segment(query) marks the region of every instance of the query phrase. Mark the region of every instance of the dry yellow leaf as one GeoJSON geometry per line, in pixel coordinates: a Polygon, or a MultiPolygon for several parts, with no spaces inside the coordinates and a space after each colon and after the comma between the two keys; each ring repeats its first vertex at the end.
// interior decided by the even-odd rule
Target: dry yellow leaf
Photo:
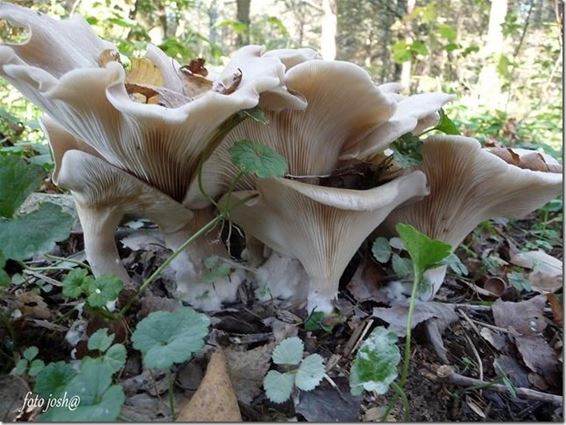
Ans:
{"type": "Polygon", "coordinates": [[[176,421],[183,422],[227,422],[242,421],[242,419],[237,400],[232,384],[229,377],[229,373],[225,355],[221,347],[218,347],[212,356],[207,367],[206,373],[197,390],[190,400],[181,410],[176,421]]]}
{"type": "Polygon", "coordinates": [[[131,84],[155,86],[159,87],[164,85],[164,79],[160,70],[153,63],[153,62],[146,58],[133,58],[131,61],[131,67],[126,77],[126,83],[131,84]]]}

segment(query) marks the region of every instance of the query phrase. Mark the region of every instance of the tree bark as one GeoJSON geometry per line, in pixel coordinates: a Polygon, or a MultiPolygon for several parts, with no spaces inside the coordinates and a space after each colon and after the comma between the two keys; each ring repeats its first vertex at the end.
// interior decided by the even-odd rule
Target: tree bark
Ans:
{"type": "Polygon", "coordinates": [[[503,100],[501,94],[502,82],[497,70],[496,60],[498,55],[503,54],[504,38],[502,26],[504,24],[508,7],[508,0],[491,0],[490,14],[486,42],[482,50],[481,55],[485,63],[479,75],[477,91],[480,103],[496,107],[501,106],[503,100]]]}
{"type": "Polygon", "coordinates": [[[237,45],[240,47],[249,44],[250,40],[250,33],[249,29],[250,25],[250,14],[251,0],[237,0],[237,21],[245,25],[245,31],[242,33],[238,33],[237,40],[237,45]]]}
{"type": "Polygon", "coordinates": [[[336,57],[336,37],[337,23],[336,4],[335,0],[322,0],[323,13],[321,35],[321,53],[324,60],[334,60],[336,57]]]}
{"type": "MultiPolygon", "coordinates": [[[[403,62],[401,70],[401,82],[402,86],[406,89],[410,89],[411,84],[412,70],[412,60],[408,60],[410,61],[403,62]]],[[[412,23],[408,21],[405,25],[405,41],[409,44],[413,42],[411,24],[412,23]]],[[[413,11],[416,5],[416,0],[407,0],[407,7],[406,11],[408,16],[413,11]]]]}

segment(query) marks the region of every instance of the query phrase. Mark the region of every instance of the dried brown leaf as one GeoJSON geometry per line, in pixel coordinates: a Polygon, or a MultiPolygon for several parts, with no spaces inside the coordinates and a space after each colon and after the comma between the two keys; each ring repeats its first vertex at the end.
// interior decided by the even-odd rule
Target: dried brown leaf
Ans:
{"type": "Polygon", "coordinates": [[[120,56],[118,52],[116,50],[112,49],[106,49],[102,51],[97,60],[98,63],[100,67],[105,67],[106,64],[110,62],[115,61],[121,63],[120,60],[120,56]]]}
{"type": "Polygon", "coordinates": [[[531,251],[515,253],[511,255],[510,262],[515,265],[532,270],[528,277],[532,287],[536,291],[542,293],[551,292],[555,292],[563,287],[563,277],[562,262],[558,259],[540,250],[535,251],[531,251]]]}
{"type": "Polygon", "coordinates": [[[211,357],[204,377],[198,389],[187,404],[182,409],[178,416],[177,421],[182,422],[225,422],[242,421],[241,413],[238,406],[238,402],[231,383],[226,358],[222,348],[218,347],[211,357]]]}
{"type": "Polygon", "coordinates": [[[146,86],[155,86],[159,87],[164,85],[164,78],[158,67],[150,60],[146,58],[133,58],[132,61],[130,70],[126,76],[126,84],[134,84],[146,86]]]}
{"type": "Polygon", "coordinates": [[[213,85],[212,90],[222,94],[227,95],[232,94],[238,87],[242,79],[242,71],[238,68],[232,75],[230,80],[225,82],[219,80],[215,81],[213,85]]]}
{"type": "Polygon", "coordinates": [[[179,70],[185,74],[194,75],[199,75],[205,77],[208,75],[208,71],[205,67],[205,59],[201,58],[198,58],[191,60],[189,64],[181,66],[179,70]]]}
{"type": "Polygon", "coordinates": [[[556,294],[548,293],[550,294],[546,294],[547,299],[552,311],[553,316],[553,320],[561,329],[564,325],[564,312],[562,303],[556,294]]]}

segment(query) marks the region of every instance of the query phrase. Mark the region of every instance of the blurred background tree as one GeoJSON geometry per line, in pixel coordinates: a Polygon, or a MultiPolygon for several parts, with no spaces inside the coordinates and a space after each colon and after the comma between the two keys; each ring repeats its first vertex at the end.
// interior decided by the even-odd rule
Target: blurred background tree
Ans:
{"type": "MultiPolygon", "coordinates": [[[[100,36],[114,42],[125,56],[142,55],[148,43],[157,45],[183,64],[196,57],[204,57],[211,68],[224,64],[231,53],[244,44],[262,44],[268,49],[306,46],[319,50],[324,58],[352,61],[367,69],[376,82],[401,81],[409,92],[442,91],[456,94],[459,99],[446,109],[464,134],[471,135],[484,142],[496,140],[505,144],[540,148],[556,156],[561,156],[562,30],[563,2],[558,0],[47,0],[20,0],[15,3],[62,18],[77,14],[84,16],[100,36]]],[[[29,145],[12,141],[41,142],[42,136],[36,124],[37,110],[3,82],[0,86],[0,131],[4,136],[0,148],[25,152],[29,145]]],[[[14,31],[4,22],[0,22],[1,35],[4,40],[14,40],[14,31]]],[[[45,145],[32,147],[43,155],[39,161],[49,161],[45,145]]]]}

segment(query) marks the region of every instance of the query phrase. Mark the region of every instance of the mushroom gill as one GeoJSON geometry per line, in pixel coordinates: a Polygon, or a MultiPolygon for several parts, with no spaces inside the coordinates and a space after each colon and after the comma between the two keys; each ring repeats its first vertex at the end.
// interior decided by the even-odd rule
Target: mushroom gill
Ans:
{"type": "MultiPolygon", "coordinates": [[[[232,196],[241,201],[256,193],[260,196],[233,209],[230,214],[231,219],[245,231],[285,257],[296,258],[301,262],[309,277],[308,308],[324,311],[332,311],[332,300],[337,296],[339,280],[348,263],[364,240],[383,220],[393,209],[406,201],[427,195],[426,178],[422,172],[417,171],[370,190],[359,190],[341,189],[318,186],[282,178],[262,179],[257,181],[257,191],[236,191],[232,196]]],[[[228,194],[221,199],[221,206],[228,202],[228,194]]]]}
{"type": "MultiPolygon", "coordinates": [[[[429,237],[447,242],[455,249],[479,223],[490,218],[501,217],[521,218],[548,202],[560,193],[562,186],[562,173],[549,171],[560,169],[556,161],[532,151],[511,149],[513,156],[509,151],[509,162],[501,158],[502,153],[483,148],[477,140],[460,136],[435,136],[425,140],[422,147],[423,162],[418,168],[426,174],[430,189],[430,195],[417,202],[395,209],[384,222],[383,227],[387,233],[394,234],[394,228],[397,223],[411,224],[429,237]],[[519,165],[532,161],[534,156],[548,166],[545,172],[541,166],[534,170],[519,165]]],[[[433,290],[425,295],[432,298],[443,282],[445,271],[445,267],[440,270],[436,269],[427,274],[433,290]]]]}

